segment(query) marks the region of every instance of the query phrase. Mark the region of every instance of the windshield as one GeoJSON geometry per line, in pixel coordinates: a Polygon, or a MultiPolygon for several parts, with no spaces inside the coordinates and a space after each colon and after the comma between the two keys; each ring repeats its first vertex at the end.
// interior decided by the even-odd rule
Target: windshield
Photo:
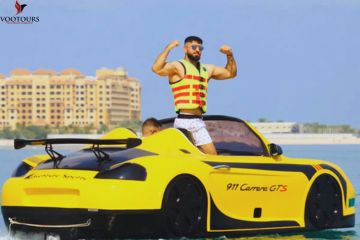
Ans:
{"type": "Polygon", "coordinates": [[[255,156],[268,155],[266,150],[260,138],[243,122],[232,121],[224,120],[209,120],[205,121],[208,130],[211,136],[216,148],[219,155],[234,155],[255,156]]]}
{"type": "MultiPolygon", "coordinates": [[[[226,117],[221,117],[208,116],[204,116],[204,121],[211,136],[216,148],[219,155],[227,155],[250,156],[268,156],[268,153],[263,143],[259,137],[247,126],[245,122],[234,118],[226,117]]],[[[166,119],[162,125],[162,129],[173,127],[173,119],[166,119]]]]}

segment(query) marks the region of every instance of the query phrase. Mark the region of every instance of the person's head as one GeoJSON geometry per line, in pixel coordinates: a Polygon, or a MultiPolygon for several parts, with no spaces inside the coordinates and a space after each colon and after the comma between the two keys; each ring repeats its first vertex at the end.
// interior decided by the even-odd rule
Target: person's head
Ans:
{"type": "Polygon", "coordinates": [[[198,62],[200,60],[203,47],[202,45],[203,43],[202,39],[196,36],[190,36],[186,38],[184,42],[184,51],[187,57],[192,61],[198,62]]]}
{"type": "Polygon", "coordinates": [[[153,118],[149,118],[145,120],[142,125],[142,135],[143,137],[147,137],[156,133],[160,131],[161,129],[161,124],[157,119],[153,118]]]}

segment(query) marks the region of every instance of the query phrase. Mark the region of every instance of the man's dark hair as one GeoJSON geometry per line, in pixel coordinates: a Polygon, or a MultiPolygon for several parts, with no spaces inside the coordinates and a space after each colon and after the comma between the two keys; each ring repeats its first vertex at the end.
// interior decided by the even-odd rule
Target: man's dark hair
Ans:
{"type": "Polygon", "coordinates": [[[199,43],[199,44],[203,44],[203,43],[202,39],[196,36],[190,36],[186,38],[184,42],[185,43],[195,41],[199,43]]]}
{"type": "Polygon", "coordinates": [[[146,126],[153,126],[157,128],[161,128],[162,125],[161,122],[160,122],[156,119],[152,117],[147,119],[143,122],[142,127],[143,129],[146,126]]]}

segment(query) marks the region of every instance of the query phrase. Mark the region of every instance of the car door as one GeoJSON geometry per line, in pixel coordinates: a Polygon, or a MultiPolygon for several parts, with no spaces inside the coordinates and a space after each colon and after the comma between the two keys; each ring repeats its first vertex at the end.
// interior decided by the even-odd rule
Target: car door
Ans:
{"type": "MultiPolygon", "coordinates": [[[[238,228],[261,227],[273,226],[277,222],[281,226],[287,225],[291,226],[296,225],[302,221],[303,204],[305,195],[305,187],[308,180],[306,176],[297,165],[285,164],[276,160],[268,154],[264,144],[261,140],[245,123],[229,121],[213,121],[215,123],[207,122],[212,137],[219,154],[218,156],[208,156],[205,162],[213,167],[209,177],[210,181],[210,191],[211,211],[228,218],[242,221],[234,225],[238,228]],[[260,221],[261,225],[257,224],[260,221]]],[[[221,228],[221,226],[212,226],[221,228]]]]}

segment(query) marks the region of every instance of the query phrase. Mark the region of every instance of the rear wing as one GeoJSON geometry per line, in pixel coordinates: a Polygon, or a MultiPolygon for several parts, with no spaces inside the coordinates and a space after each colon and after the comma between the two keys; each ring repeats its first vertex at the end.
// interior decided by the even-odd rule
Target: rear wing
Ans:
{"type": "Polygon", "coordinates": [[[69,138],[57,138],[59,139],[53,138],[55,139],[37,139],[33,140],[19,139],[14,139],[14,148],[19,149],[23,148],[28,145],[36,146],[41,145],[45,145],[45,150],[51,158],[53,160],[57,161],[63,159],[65,156],[57,152],[53,149],[53,145],[58,144],[92,144],[91,150],[95,155],[99,161],[109,160],[109,156],[104,150],[100,148],[100,145],[126,145],[126,148],[133,148],[141,144],[142,140],[138,138],[116,139],[91,139],[69,138]]]}
{"type": "Polygon", "coordinates": [[[142,140],[138,138],[116,139],[92,139],[70,138],[57,138],[59,139],[53,138],[55,139],[37,139],[33,140],[19,139],[15,139],[14,142],[14,147],[15,149],[19,149],[23,148],[28,145],[32,145],[34,146],[39,145],[43,145],[66,144],[91,144],[96,146],[103,145],[117,145],[119,144],[124,145],[126,144],[127,149],[128,148],[132,148],[137,146],[141,144],[142,140]]]}

